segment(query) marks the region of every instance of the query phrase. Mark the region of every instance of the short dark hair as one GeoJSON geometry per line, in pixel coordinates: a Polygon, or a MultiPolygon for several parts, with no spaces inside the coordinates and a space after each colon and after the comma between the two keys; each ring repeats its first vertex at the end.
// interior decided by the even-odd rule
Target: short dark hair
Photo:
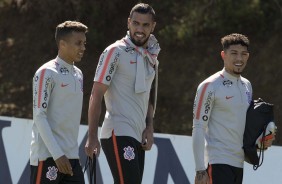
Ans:
{"type": "Polygon", "coordinates": [[[60,24],[56,27],[55,35],[55,39],[58,46],[60,40],[64,39],[64,38],[74,31],[77,32],[82,32],[87,33],[88,29],[89,28],[85,25],[79,22],[75,21],[66,21],[60,24]]]}
{"type": "Polygon", "coordinates": [[[247,48],[247,50],[249,50],[249,46],[250,42],[247,36],[244,36],[246,35],[236,33],[232,33],[232,34],[227,35],[222,38],[221,39],[221,43],[224,51],[228,49],[231,46],[229,45],[234,45],[241,44],[242,46],[246,46],[247,48]]]}
{"type": "Polygon", "coordinates": [[[151,14],[152,16],[153,21],[155,21],[156,15],[154,10],[150,5],[142,3],[138,3],[140,4],[136,4],[131,10],[130,13],[129,18],[132,18],[133,13],[135,12],[143,14],[151,14]]]}

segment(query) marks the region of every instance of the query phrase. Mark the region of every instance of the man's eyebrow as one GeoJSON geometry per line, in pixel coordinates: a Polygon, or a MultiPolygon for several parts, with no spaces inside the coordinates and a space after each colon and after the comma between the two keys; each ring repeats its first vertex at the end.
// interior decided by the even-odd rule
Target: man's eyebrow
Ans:
{"type": "Polygon", "coordinates": [[[136,23],[144,25],[150,25],[151,23],[150,22],[146,22],[142,23],[136,20],[131,20],[135,23],[136,23]]]}

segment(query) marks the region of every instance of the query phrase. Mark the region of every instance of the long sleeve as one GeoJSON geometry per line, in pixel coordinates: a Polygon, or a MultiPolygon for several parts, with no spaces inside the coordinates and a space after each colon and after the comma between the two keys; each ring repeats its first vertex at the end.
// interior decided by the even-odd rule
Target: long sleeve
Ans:
{"type": "Polygon", "coordinates": [[[51,71],[47,69],[42,69],[37,72],[34,77],[33,82],[33,98],[34,102],[33,113],[33,117],[34,123],[37,129],[40,136],[51,154],[54,159],[55,160],[60,157],[64,154],[53,135],[50,125],[48,121],[47,112],[48,114],[48,105],[50,97],[52,94],[52,89],[55,84],[52,75],[51,71]]]}
{"type": "Polygon", "coordinates": [[[196,166],[195,170],[197,171],[206,169],[205,162],[205,132],[208,125],[208,123],[212,109],[214,98],[214,92],[210,83],[203,83],[199,85],[195,99],[194,103],[193,112],[193,117],[194,115],[193,121],[192,142],[193,151],[194,155],[195,166],[196,166]]]}

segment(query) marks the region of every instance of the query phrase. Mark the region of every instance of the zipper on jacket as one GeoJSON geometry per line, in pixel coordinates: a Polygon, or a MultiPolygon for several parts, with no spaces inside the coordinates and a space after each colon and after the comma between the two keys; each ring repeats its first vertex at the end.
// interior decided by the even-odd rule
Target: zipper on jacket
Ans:
{"type": "Polygon", "coordinates": [[[75,74],[76,74],[73,66],[72,68],[72,74],[74,81],[75,87],[74,85],[75,89],[75,93],[76,91],[76,85],[77,87],[76,83],[76,79],[75,74]]]}
{"type": "Polygon", "coordinates": [[[243,97],[241,89],[239,85],[240,81],[241,82],[238,78],[237,80],[237,86],[239,90],[241,99],[242,104],[243,102],[243,97]]]}

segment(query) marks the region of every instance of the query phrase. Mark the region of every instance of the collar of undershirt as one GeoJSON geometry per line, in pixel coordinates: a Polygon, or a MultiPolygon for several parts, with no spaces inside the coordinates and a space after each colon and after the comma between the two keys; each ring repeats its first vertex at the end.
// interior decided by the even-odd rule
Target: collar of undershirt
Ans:
{"type": "Polygon", "coordinates": [[[237,77],[236,77],[228,73],[225,69],[224,67],[223,69],[220,73],[220,75],[224,78],[228,79],[232,81],[241,81],[241,76],[237,77]]]}
{"type": "Polygon", "coordinates": [[[63,60],[58,56],[56,58],[56,62],[70,70],[74,69],[73,68],[73,65],[68,63],[63,60]]]}

